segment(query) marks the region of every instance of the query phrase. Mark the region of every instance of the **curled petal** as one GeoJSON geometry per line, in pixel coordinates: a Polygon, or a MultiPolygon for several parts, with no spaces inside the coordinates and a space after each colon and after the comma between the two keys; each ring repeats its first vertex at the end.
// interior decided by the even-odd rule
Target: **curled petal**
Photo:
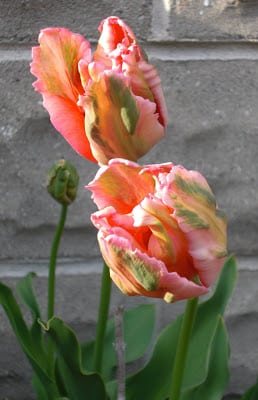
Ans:
{"type": "Polygon", "coordinates": [[[218,210],[214,196],[207,182],[202,175],[195,171],[188,171],[181,167],[174,167],[171,174],[167,178],[167,183],[159,193],[165,203],[174,209],[174,215],[177,220],[180,227],[187,237],[189,244],[189,252],[193,258],[195,267],[199,272],[200,278],[204,284],[209,285],[213,283],[223,265],[227,253],[226,242],[226,221],[225,214],[218,210]],[[214,263],[214,267],[213,272],[206,266],[210,263],[214,263]]]}
{"type": "MultiPolygon", "coordinates": [[[[100,37],[98,41],[98,45],[95,53],[94,54],[94,60],[101,61],[108,67],[112,67],[112,62],[117,56],[117,49],[121,48],[125,49],[133,43],[135,43],[136,39],[134,34],[130,28],[119,18],[115,16],[111,16],[103,20],[99,25],[100,37]]],[[[122,51],[120,49],[119,53],[122,51]]]]}
{"type": "Polygon", "coordinates": [[[32,49],[32,56],[31,71],[38,79],[33,85],[35,89],[41,93],[43,97],[43,104],[49,113],[51,121],[54,126],[77,152],[90,160],[95,161],[90,148],[89,143],[85,135],[84,124],[84,113],[81,107],[77,106],[78,96],[84,92],[78,66],[79,60],[83,60],[87,65],[90,61],[91,57],[90,44],[80,35],[72,32],[64,28],[48,28],[41,31],[39,37],[39,46],[32,49]]]}
{"type": "Polygon", "coordinates": [[[98,76],[97,82],[92,81],[87,90],[87,96],[81,96],[79,104],[82,106],[85,112],[85,128],[86,134],[91,146],[94,157],[102,164],[106,164],[109,159],[120,157],[136,161],[150,150],[164,135],[164,127],[158,122],[158,116],[155,111],[157,106],[148,100],[133,95],[126,80],[119,74],[112,72],[104,72],[98,76]]]}
{"type": "Polygon", "coordinates": [[[166,126],[168,121],[167,108],[164,96],[161,85],[161,81],[157,70],[142,57],[140,48],[137,46],[135,46],[130,49],[131,51],[126,53],[123,57],[123,61],[122,70],[126,76],[130,77],[130,79],[132,90],[135,95],[140,96],[145,99],[149,99],[153,103],[155,104],[155,111],[158,116],[159,123],[164,127],[166,126]]]}
{"type": "Polygon", "coordinates": [[[188,297],[192,297],[207,293],[208,289],[185,278],[180,276],[175,272],[168,273],[165,266],[161,261],[142,253],[139,249],[133,249],[130,238],[126,238],[122,236],[118,236],[114,234],[110,234],[106,236],[104,232],[100,230],[98,236],[100,246],[104,259],[109,266],[112,272],[111,277],[123,292],[130,295],[142,295],[150,297],[158,297],[163,298],[168,302],[179,300],[188,297]]]}
{"type": "Polygon", "coordinates": [[[101,167],[93,181],[88,184],[87,188],[91,190],[94,202],[97,204],[98,208],[103,208],[111,205],[115,208],[117,212],[125,214],[131,212],[132,208],[146,196],[145,195],[154,191],[154,181],[151,175],[147,173],[143,174],[141,173],[141,168],[138,164],[122,159],[114,159],[109,161],[108,166],[101,167]]]}

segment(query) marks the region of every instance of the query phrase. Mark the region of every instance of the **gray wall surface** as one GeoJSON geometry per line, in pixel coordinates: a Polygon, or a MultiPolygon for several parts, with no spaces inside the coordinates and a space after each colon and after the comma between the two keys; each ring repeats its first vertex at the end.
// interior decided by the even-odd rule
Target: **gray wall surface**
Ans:
{"type": "MultiPolygon", "coordinates": [[[[0,189],[1,193],[0,212],[0,279],[12,285],[29,270],[37,270],[36,286],[44,307],[46,294],[46,265],[59,209],[58,205],[50,199],[45,188],[47,170],[55,160],[65,157],[77,167],[80,177],[80,186],[77,200],[71,207],[60,251],[57,294],[57,312],[82,335],[86,332],[88,337],[94,335],[101,270],[96,234],[88,217],[96,209],[84,187],[95,175],[98,166],[78,156],[50,124],[47,112],[43,109],[41,96],[33,90],[32,83],[35,79],[29,72],[31,46],[36,45],[39,29],[49,26],[63,26],[84,35],[94,47],[98,38],[97,28],[101,20],[110,15],[118,15],[132,28],[148,55],[151,63],[156,66],[160,74],[169,111],[169,124],[166,136],[140,163],[148,163],[172,161],[189,169],[197,169],[207,178],[222,209],[226,211],[228,218],[229,251],[235,253],[239,260],[239,279],[237,289],[228,309],[227,321],[232,349],[231,364],[232,377],[227,392],[236,398],[256,379],[258,368],[258,262],[258,57],[258,0],[146,0],[56,1],[28,0],[16,1],[0,0],[0,107],[1,111],[0,128],[0,189]]],[[[29,385],[30,371],[16,344],[5,315],[0,308],[0,399],[34,399],[29,385]]],[[[158,300],[158,330],[182,309],[183,303],[167,305],[158,300]]],[[[147,299],[126,298],[114,288],[112,308],[121,303],[132,306],[147,299]]]]}

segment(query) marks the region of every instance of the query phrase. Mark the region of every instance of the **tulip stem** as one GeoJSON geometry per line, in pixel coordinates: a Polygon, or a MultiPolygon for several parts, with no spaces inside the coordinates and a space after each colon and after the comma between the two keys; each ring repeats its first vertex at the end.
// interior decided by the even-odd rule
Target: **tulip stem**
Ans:
{"type": "MultiPolygon", "coordinates": [[[[63,231],[67,214],[67,210],[68,206],[66,205],[62,205],[58,223],[52,244],[49,262],[48,279],[48,305],[47,314],[48,320],[52,318],[54,314],[55,296],[55,289],[56,271],[56,267],[57,255],[60,241],[63,231]]],[[[48,356],[50,370],[53,366],[53,348],[52,343],[48,339],[48,356]]]]}
{"type": "Polygon", "coordinates": [[[172,379],[171,391],[170,400],[180,400],[182,381],[183,383],[183,376],[185,368],[185,364],[192,331],[198,304],[198,297],[194,297],[196,298],[188,299],[180,330],[179,335],[178,343],[175,358],[172,379]]]}
{"type": "Polygon", "coordinates": [[[52,244],[49,263],[48,286],[48,319],[52,318],[54,314],[55,291],[55,279],[56,266],[57,254],[61,237],[63,232],[64,227],[67,213],[67,205],[62,205],[58,224],[56,230],[54,238],[52,244]]]}
{"type": "Polygon", "coordinates": [[[109,269],[104,261],[103,267],[101,287],[100,301],[99,306],[98,319],[96,331],[96,338],[94,352],[94,370],[99,373],[101,373],[102,367],[103,354],[104,346],[104,342],[109,311],[110,298],[111,294],[111,287],[112,287],[110,278],[109,269]]]}

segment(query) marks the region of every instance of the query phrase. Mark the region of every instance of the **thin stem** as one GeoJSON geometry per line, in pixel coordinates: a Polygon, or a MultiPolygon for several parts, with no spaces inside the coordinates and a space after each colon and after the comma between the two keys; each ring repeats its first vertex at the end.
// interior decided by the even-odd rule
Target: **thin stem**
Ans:
{"type": "MultiPolygon", "coordinates": [[[[52,244],[49,262],[48,279],[48,309],[47,313],[48,317],[48,320],[53,317],[54,313],[55,297],[55,285],[56,273],[55,275],[56,267],[56,263],[58,250],[60,241],[64,227],[67,213],[67,205],[62,205],[58,224],[56,230],[54,238],[52,244]]],[[[49,339],[47,343],[48,355],[48,364],[50,372],[53,372],[54,365],[53,364],[53,345],[49,339]]]]}
{"type": "Polygon", "coordinates": [[[109,310],[110,299],[111,291],[111,281],[108,267],[104,261],[103,267],[101,289],[100,301],[99,305],[98,320],[97,325],[95,346],[94,353],[94,371],[101,373],[102,367],[103,353],[104,345],[104,341],[109,310]]]}
{"type": "Polygon", "coordinates": [[[174,364],[172,379],[171,391],[170,400],[180,400],[181,388],[182,384],[186,358],[191,336],[193,326],[197,308],[198,302],[198,297],[187,300],[187,303],[180,331],[177,349],[174,364]]]}
{"type": "Polygon", "coordinates": [[[123,322],[123,317],[124,307],[120,305],[117,309],[114,315],[115,335],[115,347],[117,359],[117,400],[125,400],[125,384],[126,378],[125,357],[125,353],[126,345],[124,341],[123,322]]]}
{"type": "Polygon", "coordinates": [[[48,319],[52,318],[54,314],[55,292],[55,277],[56,265],[57,255],[59,244],[62,234],[64,227],[65,222],[67,213],[67,205],[62,205],[58,224],[56,230],[54,238],[52,244],[49,263],[48,288],[48,319]]]}

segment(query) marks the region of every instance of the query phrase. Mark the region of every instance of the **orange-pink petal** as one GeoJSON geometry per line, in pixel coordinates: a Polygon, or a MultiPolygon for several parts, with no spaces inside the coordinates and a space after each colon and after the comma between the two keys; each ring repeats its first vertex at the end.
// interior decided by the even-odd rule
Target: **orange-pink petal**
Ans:
{"type": "Polygon", "coordinates": [[[49,112],[51,121],[54,126],[77,152],[90,160],[95,161],[91,151],[89,143],[85,134],[84,121],[84,110],[77,104],[79,96],[84,91],[78,66],[79,61],[82,60],[88,64],[91,60],[90,44],[80,35],[72,32],[64,28],[48,28],[41,31],[39,37],[39,46],[32,49],[32,54],[31,73],[37,77],[37,81],[32,85],[43,95],[43,103],[45,107],[49,112]]]}

